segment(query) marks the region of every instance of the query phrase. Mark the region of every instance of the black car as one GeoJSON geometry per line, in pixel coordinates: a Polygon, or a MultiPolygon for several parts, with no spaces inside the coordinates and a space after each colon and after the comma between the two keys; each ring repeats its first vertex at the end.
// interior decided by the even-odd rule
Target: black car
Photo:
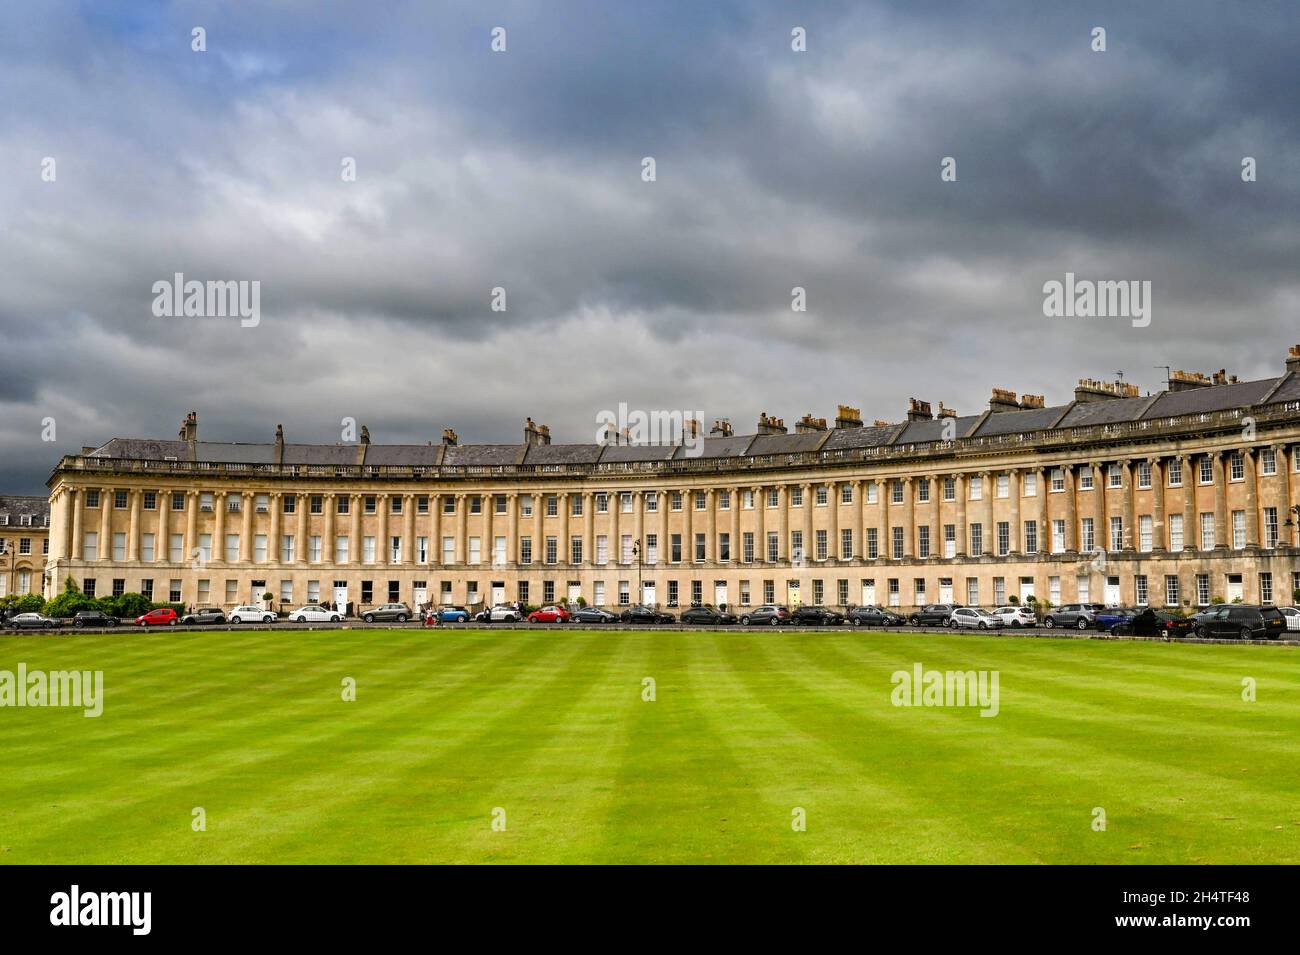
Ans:
{"type": "Polygon", "coordinates": [[[73,627],[112,627],[118,625],[119,620],[99,610],[78,611],[74,616],[72,622],[73,627]]]}
{"type": "Polygon", "coordinates": [[[1044,618],[1044,626],[1049,628],[1056,627],[1074,628],[1084,630],[1096,627],[1096,617],[1098,613],[1106,609],[1102,603],[1077,603],[1063,605],[1050,611],[1044,618]]]}
{"type": "Polygon", "coordinates": [[[573,611],[571,618],[574,622],[608,624],[617,622],[619,618],[613,613],[602,608],[587,606],[573,611]]]}
{"type": "Polygon", "coordinates": [[[620,620],[625,623],[659,624],[676,622],[673,614],[662,611],[657,611],[641,605],[637,605],[629,608],[621,613],[620,620]]]}
{"type": "Polygon", "coordinates": [[[848,620],[855,626],[898,626],[904,623],[903,618],[880,607],[856,607],[848,615],[848,620]]]}
{"type": "Polygon", "coordinates": [[[821,606],[799,606],[792,615],[793,623],[799,625],[838,626],[843,624],[845,620],[844,615],[821,606]]]}
{"type": "Polygon", "coordinates": [[[734,625],[738,623],[738,618],[735,614],[725,613],[712,606],[693,607],[682,612],[679,620],[684,624],[709,625],[734,625]]]}
{"type": "Polygon", "coordinates": [[[1193,634],[1194,620],[1169,611],[1152,608],[1147,608],[1136,613],[1130,619],[1115,626],[1111,632],[1118,635],[1156,636],[1169,637],[1185,637],[1193,634]]]}
{"type": "Polygon", "coordinates": [[[188,614],[182,616],[180,622],[185,625],[226,624],[225,612],[218,608],[207,607],[198,609],[188,614]]]}
{"type": "Polygon", "coordinates": [[[914,626],[945,626],[956,606],[949,604],[937,604],[933,605],[927,605],[909,615],[908,622],[914,626]]]}
{"type": "Polygon", "coordinates": [[[741,614],[740,623],[745,626],[758,625],[783,625],[792,623],[792,615],[786,607],[772,604],[766,604],[755,608],[751,611],[741,614]]]}
{"type": "Polygon", "coordinates": [[[1194,634],[1199,637],[1207,637],[1253,639],[1274,639],[1284,635],[1287,629],[1285,619],[1279,608],[1241,605],[1234,604],[1214,607],[1193,617],[1194,634]]]}

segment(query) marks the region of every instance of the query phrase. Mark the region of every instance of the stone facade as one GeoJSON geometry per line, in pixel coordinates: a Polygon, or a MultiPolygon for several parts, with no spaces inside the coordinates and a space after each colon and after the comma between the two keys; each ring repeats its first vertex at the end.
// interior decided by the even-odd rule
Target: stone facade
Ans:
{"type": "Polygon", "coordinates": [[[685,446],[551,445],[549,430],[529,420],[523,444],[463,446],[449,428],[440,445],[372,445],[366,432],[355,445],[290,445],[282,437],[262,445],[201,443],[193,412],[176,440],[119,439],[62,459],[49,480],[51,516],[47,594],[69,575],[103,595],[119,590],[152,592],[154,599],[229,607],[271,593],[276,607],[321,601],[353,603],[355,609],[392,600],[470,604],[520,599],[534,604],[578,598],[610,606],[641,601],[660,605],[788,603],[915,605],[939,601],[996,606],[1011,597],[1193,607],[1217,597],[1286,604],[1300,582],[1295,514],[1300,465],[1300,356],[1294,348],[1283,377],[1249,382],[1174,373],[1169,390],[1142,397],[1127,386],[1082,380],[1071,403],[1048,408],[1041,398],[995,389],[988,411],[966,416],[913,399],[906,421],[862,426],[858,410],[842,406],[833,428],[809,414],[793,434],[765,414],[759,434],[735,436],[727,422],[717,423],[696,457],[685,446]]]}
{"type": "Polygon", "coordinates": [[[44,593],[48,588],[43,576],[49,556],[49,532],[50,508],[47,498],[36,496],[0,495],[0,597],[13,594],[44,593]]]}

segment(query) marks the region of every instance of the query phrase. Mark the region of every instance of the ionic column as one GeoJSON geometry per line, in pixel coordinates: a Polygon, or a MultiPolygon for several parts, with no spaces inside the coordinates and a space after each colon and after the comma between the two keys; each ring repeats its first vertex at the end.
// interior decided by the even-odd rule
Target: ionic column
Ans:
{"type": "MultiPolygon", "coordinates": [[[[461,493],[456,496],[457,529],[456,534],[455,551],[457,562],[462,565],[468,565],[468,494],[461,493]]],[[[538,512],[544,518],[544,505],[538,512]]],[[[539,537],[539,546],[542,541],[539,537]]]]}
{"type": "Polygon", "coordinates": [[[1148,461],[1151,473],[1152,507],[1152,538],[1153,552],[1166,552],[1167,533],[1165,529],[1164,507],[1165,503],[1164,486],[1165,485],[1163,459],[1157,456],[1152,456],[1148,461]]]}
{"type": "Polygon", "coordinates": [[[253,560],[253,524],[254,496],[246,491],[240,494],[242,522],[239,554],[240,560],[247,563],[253,560]]]}
{"type": "Polygon", "coordinates": [[[1122,486],[1122,501],[1121,510],[1122,530],[1121,539],[1122,549],[1129,550],[1136,550],[1137,546],[1135,524],[1135,496],[1134,489],[1136,464],[1132,459],[1120,461],[1122,486]]]}
{"type": "Polygon", "coordinates": [[[84,491],[79,488],[75,488],[70,491],[72,512],[71,529],[72,538],[69,553],[73,560],[82,560],[84,556],[83,550],[84,538],[84,491]]]}
{"type": "MultiPolygon", "coordinates": [[[[583,566],[594,566],[595,560],[594,505],[594,496],[588,492],[582,493],[583,509],[583,566]]],[[[666,502],[661,495],[658,499],[658,507],[660,511],[666,511],[666,502]]]]}
{"type": "Polygon", "coordinates": [[[1256,456],[1256,449],[1247,447],[1242,450],[1246,488],[1245,519],[1246,547],[1257,547],[1259,543],[1258,471],[1256,456]]]}
{"type": "MultiPolygon", "coordinates": [[[[1038,498],[1037,505],[1037,553],[1042,554],[1050,553],[1051,547],[1050,537],[1051,531],[1049,513],[1050,475],[1051,468],[1041,467],[1036,470],[1037,494],[1038,498]]],[[[1071,499],[1069,508],[1072,514],[1073,508],[1072,490],[1067,484],[1067,490],[1071,499]]],[[[1068,522],[1067,524],[1067,544],[1069,539],[1068,522]]]]}
{"type": "Polygon", "coordinates": [[[271,561],[278,564],[282,562],[282,493],[278,491],[269,492],[268,506],[270,511],[270,537],[268,549],[271,561]]]}
{"type": "Polygon", "coordinates": [[[853,483],[854,505],[854,552],[865,559],[866,554],[865,529],[865,497],[866,481],[856,479],[853,483]]]}
{"type": "Polygon", "coordinates": [[[295,563],[309,564],[308,539],[308,515],[310,504],[310,496],[300,493],[295,496],[296,531],[295,536],[295,563]]]}
{"type": "Polygon", "coordinates": [[[1010,505],[1009,528],[1009,553],[1013,555],[1021,552],[1022,530],[1020,516],[1020,491],[1021,479],[1019,469],[1008,469],[1008,481],[1010,505]]]}
{"type": "Polygon", "coordinates": [[[1221,451],[1212,455],[1213,468],[1215,509],[1214,513],[1215,549],[1225,548],[1229,546],[1227,507],[1227,482],[1225,470],[1225,453],[1221,451]]]}
{"type": "Polygon", "coordinates": [[[787,561],[792,560],[794,555],[790,552],[789,517],[789,495],[785,485],[776,485],[778,508],[779,533],[778,538],[778,560],[783,552],[787,561]]]}
{"type": "MultiPolygon", "coordinates": [[[[377,564],[383,566],[391,563],[389,547],[389,519],[390,495],[385,493],[377,495],[377,564]]],[[[461,509],[461,519],[464,520],[465,514],[461,509]]]]}
{"type": "Polygon", "coordinates": [[[512,492],[507,495],[507,539],[506,556],[507,564],[513,566],[518,564],[518,492],[512,492]]]}
{"type": "Polygon", "coordinates": [[[185,550],[182,556],[182,561],[188,561],[194,556],[198,546],[198,512],[200,492],[192,490],[186,492],[187,505],[186,510],[185,550]]]}
{"type": "Polygon", "coordinates": [[[815,550],[813,538],[813,526],[812,513],[815,507],[812,483],[805,482],[800,485],[803,497],[803,518],[802,523],[803,545],[803,555],[805,563],[815,558],[815,550]]]}
{"type": "Polygon", "coordinates": [[[760,485],[751,487],[754,497],[755,523],[755,563],[763,563],[766,558],[766,541],[765,516],[766,502],[763,495],[763,489],[760,485]]]}
{"type": "Polygon", "coordinates": [[[227,492],[219,491],[214,494],[214,521],[212,553],[211,558],[213,562],[225,562],[225,512],[227,492]]]}
{"type": "Polygon", "coordinates": [[[156,491],[158,503],[158,512],[155,551],[155,562],[162,562],[168,560],[170,547],[169,536],[169,526],[171,506],[171,493],[165,490],[156,491]]]}
{"type": "MultiPolygon", "coordinates": [[[[1288,459],[1287,448],[1284,444],[1275,445],[1275,453],[1278,461],[1279,493],[1280,497],[1279,510],[1279,521],[1295,520],[1290,511],[1291,506],[1291,463],[1288,459]]],[[[1285,545],[1282,527],[1279,527],[1279,545],[1285,545]]],[[[1300,533],[1300,522],[1296,522],[1297,526],[1296,530],[1300,533]]]]}
{"type": "Polygon", "coordinates": [[[569,566],[571,555],[569,537],[569,495],[566,491],[557,495],[557,516],[558,520],[557,545],[557,564],[569,566]]]}
{"type": "MultiPolygon", "coordinates": [[[[442,510],[441,495],[435,494],[430,496],[430,566],[438,566],[441,562],[442,548],[441,537],[441,514],[442,510]]],[[[511,518],[517,521],[517,493],[511,496],[515,502],[511,506],[511,518]]],[[[517,560],[517,551],[515,551],[512,560],[517,560]]]]}
{"type": "MultiPolygon", "coordinates": [[[[402,559],[401,564],[416,564],[415,539],[415,493],[403,493],[403,528],[402,559]]],[[[489,502],[489,509],[494,511],[494,502],[489,502]]],[[[491,546],[491,541],[489,536],[489,546],[491,546]]]]}
{"type": "Polygon", "coordinates": [[[335,564],[335,531],[337,506],[335,493],[326,493],[323,500],[324,522],[322,533],[322,562],[326,564],[335,564]]]}
{"type": "MultiPolygon", "coordinates": [[[[644,564],[645,556],[644,515],[644,503],[642,491],[637,490],[633,492],[632,500],[634,520],[634,535],[640,549],[640,560],[644,564]]],[[[584,556],[586,556],[585,548],[588,544],[584,540],[584,556]]]]}
{"type": "Polygon", "coordinates": [[[967,556],[969,538],[967,524],[967,491],[965,475],[959,473],[954,475],[954,492],[956,507],[956,526],[955,530],[956,542],[955,553],[957,557],[967,556]]]}
{"type": "Polygon", "coordinates": [[[1082,550],[1081,539],[1079,532],[1078,497],[1078,484],[1075,464],[1063,465],[1063,478],[1065,486],[1065,493],[1067,513],[1065,527],[1065,536],[1064,545],[1067,553],[1075,553],[1082,550]]]}
{"type": "Polygon", "coordinates": [[[142,492],[138,489],[133,489],[128,492],[129,498],[129,519],[127,541],[127,560],[133,562],[138,561],[140,550],[139,546],[141,529],[140,524],[142,497],[142,492]]]}
{"type": "Polygon", "coordinates": [[[1182,457],[1183,483],[1183,550],[1196,550],[1200,547],[1199,536],[1200,532],[1196,507],[1196,490],[1198,478],[1194,455],[1188,454],[1182,457]]]}
{"type": "Polygon", "coordinates": [[[694,493],[693,489],[682,490],[683,498],[683,538],[685,563],[691,563],[694,559],[693,537],[694,533],[694,493]]]}
{"type": "Polygon", "coordinates": [[[911,559],[916,553],[915,507],[915,486],[913,477],[909,476],[903,479],[903,525],[904,529],[903,542],[903,559],[911,559]]]}
{"type": "Polygon", "coordinates": [[[113,493],[111,489],[106,491],[101,490],[100,499],[100,525],[97,557],[99,561],[107,561],[111,559],[112,555],[111,524],[111,516],[113,505],[113,493]]]}
{"type": "Polygon", "coordinates": [[[349,543],[349,564],[358,565],[363,562],[362,522],[363,494],[353,493],[348,496],[350,500],[349,513],[350,518],[349,543]]]}

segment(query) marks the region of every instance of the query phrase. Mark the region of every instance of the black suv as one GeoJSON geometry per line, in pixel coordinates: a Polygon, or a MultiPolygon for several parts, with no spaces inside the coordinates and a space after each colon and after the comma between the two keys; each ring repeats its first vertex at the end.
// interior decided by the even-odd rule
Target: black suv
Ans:
{"type": "Polygon", "coordinates": [[[1253,639],[1274,639],[1286,633],[1285,618],[1277,607],[1244,606],[1235,604],[1218,606],[1194,616],[1194,634],[1199,637],[1207,637],[1253,639]]]}
{"type": "Polygon", "coordinates": [[[118,625],[119,620],[99,610],[78,611],[74,616],[72,623],[74,627],[112,627],[118,625]]]}
{"type": "Polygon", "coordinates": [[[927,605],[910,615],[908,622],[914,626],[942,626],[946,625],[955,607],[949,604],[936,604],[934,605],[927,605]]]}
{"type": "Polygon", "coordinates": [[[1096,626],[1096,614],[1105,609],[1104,605],[1099,603],[1076,603],[1063,605],[1050,611],[1044,618],[1044,626],[1049,628],[1056,627],[1076,628],[1080,630],[1085,630],[1096,626]]]}
{"type": "Polygon", "coordinates": [[[733,625],[739,623],[736,615],[723,612],[712,606],[705,605],[697,607],[693,607],[682,612],[680,622],[684,624],[727,625],[733,625]]]}
{"type": "Polygon", "coordinates": [[[856,626],[897,626],[904,623],[903,618],[882,608],[868,606],[854,608],[848,615],[849,622],[856,626]]]}
{"type": "Polygon", "coordinates": [[[656,624],[674,623],[676,619],[674,615],[668,612],[653,610],[642,605],[635,605],[620,613],[620,620],[625,623],[656,624]]]}
{"type": "Polygon", "coordinates": [[[794,612],[792,618],[794,624],[801,625],[838,626],[843,624],[845,619],[844,615],[821,606],[800,606],[794,612]]]}

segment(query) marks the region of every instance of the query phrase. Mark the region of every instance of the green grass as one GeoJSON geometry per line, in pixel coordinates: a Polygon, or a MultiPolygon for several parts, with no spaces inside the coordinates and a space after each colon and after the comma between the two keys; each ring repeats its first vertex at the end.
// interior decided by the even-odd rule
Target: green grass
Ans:
{"type": "Polygon", "coordinates": [[[769,632],[621,633],[560,630],[259,632],[0,638],[0,669],[102,669],[106,687],[105,714],[92,720],[73,710],[0,708],[0,861],[9,863],[234,862],[1058,862],[1193,863],[1300,862],[1300,654],[1285,648],[887,634],[769,632]],[[891,706],[890,674],[918,662],[928,669],[1000,670],[1000,714],[990,720],[969,709],[891,706]],[[1241,678],[1257,680],[1258,701],[1241,700],[1241,678]],[[357,702],[340,699],[344,677],[357,680],[357,702]],[[206,810],[207,831],[191,831],[191,809],[206,810]],[[792,808],[807,810],[807,831],[792,831],[792,808]],[[656,701],[641,701],[643,677],[657,682],[656,701]],[[1093,807],[1105,808],[1107,831],[1091,829],[1093,807]],[[495,806],[506,810],[506,831],[490,827],[495,806]]]}

